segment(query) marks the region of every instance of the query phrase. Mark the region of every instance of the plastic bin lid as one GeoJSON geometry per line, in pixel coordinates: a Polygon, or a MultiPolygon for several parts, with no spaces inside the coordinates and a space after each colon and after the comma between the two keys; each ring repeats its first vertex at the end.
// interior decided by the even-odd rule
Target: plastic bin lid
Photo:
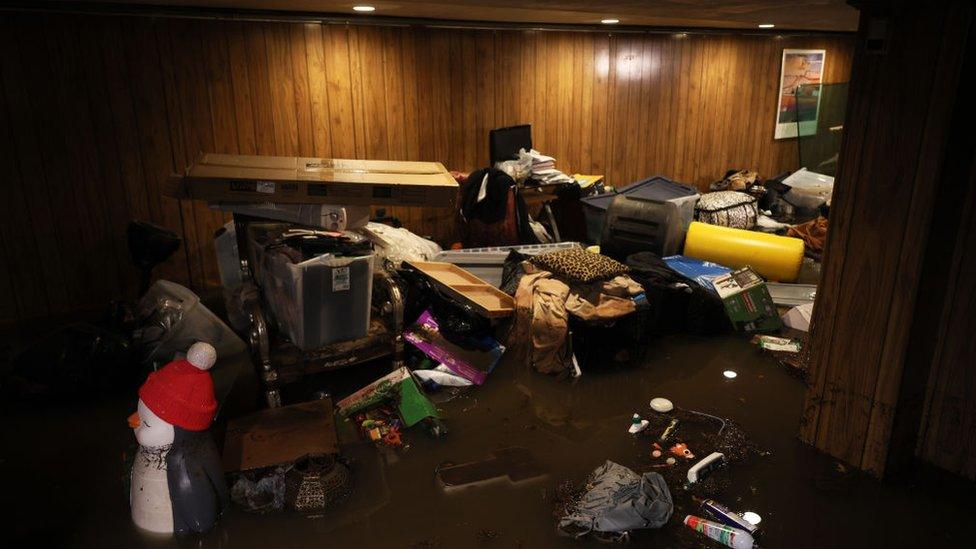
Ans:
{"type": "Polygon", "coordinates": [[[581,199],[586,205],[605,211],[615,196],[619,194],[625,194],[639,199],[657,201],[664,201],[696,195],[698,190],[689,186],[674,182],[662,176],[655,176],[644,180],[636,182],[621,188],[615,193],[607,193],[589,197],[585,197],[581,199]]]}
{"type": "Polygon", "coordinates": [[[732,269],[716,263],[702,260],[681,255],[666,256],[662,260],[672,269],[689,278],[693,278],[704,275],[707,276],[717,276],[731,272],[732,269]]]}

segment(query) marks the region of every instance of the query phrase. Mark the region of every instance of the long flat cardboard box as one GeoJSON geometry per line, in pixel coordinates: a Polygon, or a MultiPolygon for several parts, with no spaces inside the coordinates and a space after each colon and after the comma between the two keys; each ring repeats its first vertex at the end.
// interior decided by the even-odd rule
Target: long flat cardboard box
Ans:
{"type": "Polygon", "coordinates": [[[215,154],[203,154],[182,176],[174,179],[169,194],[174,197],[217,202],[264,202],[279,203],[424,206],[453,207],[457,198],[458,184],[441,163],[376,160],[362,160],[215,154]]]}

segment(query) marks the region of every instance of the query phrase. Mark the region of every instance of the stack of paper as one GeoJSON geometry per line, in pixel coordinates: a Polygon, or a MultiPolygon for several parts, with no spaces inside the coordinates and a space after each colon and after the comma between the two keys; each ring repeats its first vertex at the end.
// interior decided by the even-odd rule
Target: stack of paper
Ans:
{"type": "Polygon", "coordinates": [[[552,185],[566,183],[573,183],[573,179],[559,170],[555,169],[555,158],[545,155],[533,149],[526,153],[522,153],[531,157],[532,162],[531,177],[542,185],[552,185]]]}

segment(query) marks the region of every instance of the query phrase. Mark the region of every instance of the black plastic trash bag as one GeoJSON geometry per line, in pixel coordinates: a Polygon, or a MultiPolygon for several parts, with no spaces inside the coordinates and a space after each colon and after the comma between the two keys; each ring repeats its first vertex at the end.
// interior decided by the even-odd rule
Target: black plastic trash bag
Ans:
{"type": "Polygon", "coordinates": [[[10,371],[5,373],[2,385],[22,397],[93,399],[106,394],[132,389],[140,378],[138,370],[133,367],[134,361],[131,344],[123,333],[86,323],[79,323],[60,328],[38,340],[12,357],[10,363],[10,371]]]}
{"type": "Polygon", "coordinates": [[[397,271],[398,276],[405,281],[406,291],[404,322],[408,325],[413,323],[425,310],[429,309],[437,320],[440,332],[451,341],[465,347],[468,338],[491,333],[491,323],[470,305],[445,294],[424,274],[411,267],[405,267],[397,271]]]}
{"type": "Polygon", "coordinates": [[[503,269],[501,290],[507,294],[514,297],[522,278],[525,274],[525,270],[522,263],[531,257],[513,249],[509,253],[504,260],[503,269]]]}
{"type": "Polygon", "coordinates": [[[667,485],[662,476],[654,472],[639,475],[628,468],[608,460],[591,474],[587,482],[589,488],[559,521],[558,527],[561,532],[579,538],[591,533],[610,533],[623,535],[634,529],[659,528],[668,522],[673,512],[673,501],[667,485]]]}
{"type": "Polygon", "coordinates": [[[630,276],[644,287],[648,302],[651,308],[649,315],[649,328],[653,333],[686,332],[704,335],[720,334],[732,329],[722,302],[718,295],[672,269],[658,256],[652,252],[638,252],[627,257],[625,264],[631,269],[630,276]]]}

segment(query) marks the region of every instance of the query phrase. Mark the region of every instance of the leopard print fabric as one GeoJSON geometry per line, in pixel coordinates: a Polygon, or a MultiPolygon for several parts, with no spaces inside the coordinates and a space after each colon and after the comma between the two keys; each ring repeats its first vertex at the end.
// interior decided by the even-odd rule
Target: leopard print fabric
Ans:
{"type": "Polygon", "coordinates": [[[538,255],[531,259],[532,263],[542,269],[551,272],[558,277],[584,283],[605,279],[628,273],[629,269],[626,265],[606,256],[585,251],[577,248],[544,253],[538,255]]]}

